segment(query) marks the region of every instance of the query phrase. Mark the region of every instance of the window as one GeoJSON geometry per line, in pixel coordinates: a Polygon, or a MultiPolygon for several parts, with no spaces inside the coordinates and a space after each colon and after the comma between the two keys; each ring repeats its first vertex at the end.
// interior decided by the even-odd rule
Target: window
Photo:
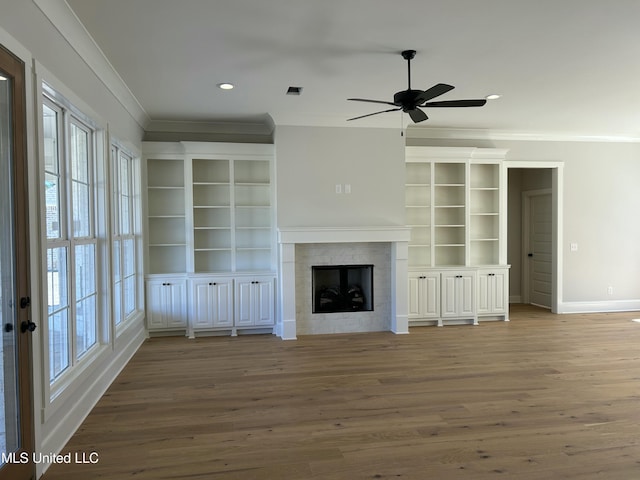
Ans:
{"type": "Polygon", "coordinates": [[[97,240],[95,225],[95,184],[94,177],[95,155],[95,130],[67,107],[45,95],[43,101],[44,189],[47,271],[49,380],[51,384],[78,362],[98,343],[97,240]]]}
{"type": "Polygon", "coordinates": [[[134,192],[134,179],[136,172],[133,157],[117,145],[111,145],[112,178],[112,236],[113,258],[113,316],[116,327],[130,318],[136,312],[138,304],[137,283],[137,273],[136,229],[135,225],[136,199],[134,192]]]}

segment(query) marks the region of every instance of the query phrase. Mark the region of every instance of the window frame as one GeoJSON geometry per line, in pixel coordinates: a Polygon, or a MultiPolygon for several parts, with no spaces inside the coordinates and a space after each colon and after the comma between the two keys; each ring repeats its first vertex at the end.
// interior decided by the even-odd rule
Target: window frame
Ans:
{"type": "MultiPolygon", "coordinates": [[[[64,248],[66,257],[66,341],[66,366],[58,372],[52,371],[52,332],[50,328],[51,312],[47,308],[47,318],[44,362],[45,362],[46,381],[51,399],[57,396],[85,365],[89,365],[107,339],[101,324],[103,308],[100,296],[102,272],[99,219],[99,188],[100,180],[99,129],[92,121],[44,82],[42,88],[41,104],[56,112],[57,157],[58,201],[58,237],[49,239],[47,219],[43,237],[45,257],[49,259],[49,252],[56,248],[64,248]],[[74,176],[72,164],[72,143],[71,132],[75,128],[86,134],[86,149],[86,180],[80,184],[85,185],[88,201],[86,231],[76,236],[74,218],[74,202],[81,203],[74,196],[74,176]],[[88,294],[78,298],[79,287],[76,254],[86,246],[92,246],[93,271],[90,277],[86,277],[91,288],[88,294]],[[78,334],[81,328],[78,312],[80,302],[93,298],[89,323],[82,324],[86,348],[80,349],[78,334]]],[[[45,280],[47,295],[51,296],[49,269],[45,261],[45,280]]],[[[47,170],[47,165],[43,165],[43,174],[53,174],[47,170]]],[[[46,219],[47,206],[44,200],[43,205],[46,219]]],[[[40,188],[46,189],[46,183],[40,188]]]]}
{"type": "Polygon", "coordinates": [[[112,139],[109,150],[111,179],[111,234],[112,264],[111,285],[113,293],[112,298],[113,318],[112,322],[118,336],[131,321],[139,316],[141,300],[140,279],[141,275],[140,252],[140,233],[139,224],[140,198],[136,187],[139,177],[139,159],[116,140],[112,139]],[[127,274],[125,250],[125,242],[130,242],[133,246],[133,257],[130,262],[132,266],[131,272],[127,274]],[[122,160],[126,163],[128,195],[123,195],[121,179],[123,171],[122,160]],[[127,233],[123,233],[123,201],[126,197],[128,212],[127,233]],[[131,291],[133,296],[132,308],[127,311],[127,278],[132,283],[131,291]]]}

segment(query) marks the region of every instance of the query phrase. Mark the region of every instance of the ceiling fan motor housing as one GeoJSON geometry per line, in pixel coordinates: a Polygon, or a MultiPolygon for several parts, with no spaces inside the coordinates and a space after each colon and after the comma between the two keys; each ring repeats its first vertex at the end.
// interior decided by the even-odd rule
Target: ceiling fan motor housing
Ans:
{"type": "Polygon", "coordinates": [[[420,90],[403,90],[405,91],[400,91],[394,94],[394,104],[398,106],[402,107],[403,111],[412,110],[416,108],[420,102],[417,97],[424,92],[420,90]]]}

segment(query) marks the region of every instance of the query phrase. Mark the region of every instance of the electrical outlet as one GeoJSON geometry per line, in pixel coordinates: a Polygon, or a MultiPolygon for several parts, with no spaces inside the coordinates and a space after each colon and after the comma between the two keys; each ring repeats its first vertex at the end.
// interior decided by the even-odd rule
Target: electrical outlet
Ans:
{"type": "Polygon", "coordinates": [[[346,194],[350,194],[351,192],[351,184],[345,184],[344,187],[344,193],[346,194]]]}
{"type": "Polygon", "coordinates": [[[578,250],[578,244],[574,242],[570,244],[570,249],[573,253],[574,252],[578,250]]]}
{"type": "Polygon", "coordinates": [[[610,285],[607,289],[607,294],[609,295],[613,295],[613,287],[611,286],[610,285]]]}
{"type": "Polygon", "coordinates": [[[337,194],[341,194],[342,192],[342,185],[340,184],[336,184],[335,187],[335,193],[337,194]]]}

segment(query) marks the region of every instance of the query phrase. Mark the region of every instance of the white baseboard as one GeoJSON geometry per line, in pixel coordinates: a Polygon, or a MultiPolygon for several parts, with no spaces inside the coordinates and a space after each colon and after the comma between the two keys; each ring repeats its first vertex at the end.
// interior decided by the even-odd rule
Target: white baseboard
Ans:
{"type": "MultiPolygon", "coordinates": [[[[59,453],[79,427],[121,371],[127,364],[147,337],[142,320],[127,334],[131,335],[118,353],[113,356],[103,368],[101,375],[97,377],[89,384],[87,389],[76,397],[68,402],[71,406],[41,442],[38,451],[44,453],[59,453]]],[[[36,478],[40,478],[50,465],[49,463],[36,464],[36,478]]]]}
{"type": "Polygon", "coordinates": [[[558,314],[581,313],[599,313],[636,311],[640,311],[640,300],[615,300],[613,301],[579,302],[564,302],[558,305],[558,314]]]}

